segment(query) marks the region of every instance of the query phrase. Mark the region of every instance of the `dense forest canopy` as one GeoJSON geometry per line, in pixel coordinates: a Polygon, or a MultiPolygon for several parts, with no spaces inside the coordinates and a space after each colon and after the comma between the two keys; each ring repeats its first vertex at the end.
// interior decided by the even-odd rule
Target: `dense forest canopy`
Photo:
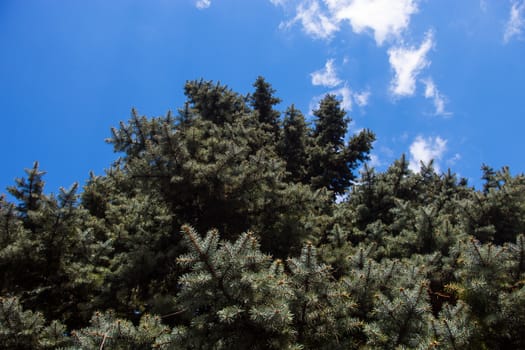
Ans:
{"type": "Polygon", "coordinates": [[[114,129],[108,141],[119,156],[102,177],[93,174],[82,187],[76,184],[55,194],[45,194],[44,173],[37,162],[7,190],[13,200],[4,195],[0,199],[0,346],[7,349],[266,349],[518,349],[525,347],[525,177],[482,165],[483,189],[477,190],[451,171],[437,173],[430,161],[415,174],[402,154],[385,172],[377,172],[366,163],[376,136],[366,129],[356,133],[347,129],[350,120],[336,96],[328,95],[321,100],[310,124],[293,104],[282,113],[275,108],[281,101],[270,84],[260,76],[247,97],[211,81],[188,81],[185,86],[186,103],[175,113],[149,119],[133,109],[131,118],[114,129]]]}

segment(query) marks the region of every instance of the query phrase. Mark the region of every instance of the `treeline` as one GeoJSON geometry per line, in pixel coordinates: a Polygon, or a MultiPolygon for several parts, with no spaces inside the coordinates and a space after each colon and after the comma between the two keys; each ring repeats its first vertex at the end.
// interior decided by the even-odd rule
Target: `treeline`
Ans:
{"type": "Polygon", "coordinates": [[[477,190],[450,171],[438,175],[430,164],[423,164],[420,173],[411,172],[403,155],[382,173],[365,165],[375,137],[368,129],[355,134],[346,129],[350,121],[336,97],[329,94],[321,100],[310,125],[301,112],[292,105],[282,114],[275,109],[280,102],[270,84],[259,76],[250,95],[241,95],[210,81],[189,81],[185,86],[186,103],[174,114],[149,119],[132,110],[131,120],[113,129],[109,141],[120,156],[102,177],[92,174],[81,190],[77,184],[56,194],[45,194],[44,173],[36,162],[8,191],[13,201],[0,196],[0,348],[12,349],[525,349],[525,175],[512,176],[507,168],[496,171],[485,164],[482,168],[483,188],[477,190]]]}

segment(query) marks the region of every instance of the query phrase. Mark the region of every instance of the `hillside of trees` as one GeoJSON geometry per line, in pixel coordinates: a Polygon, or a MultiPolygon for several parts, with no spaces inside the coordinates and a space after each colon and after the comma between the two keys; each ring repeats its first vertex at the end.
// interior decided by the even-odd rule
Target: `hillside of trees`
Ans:
{"type": "Polygon", "coordinates": [[[482,165],[483,188],[476,189],[451,171],[437,174],[431,163],[422,165],[420,173],[409,171],[407,159],[402,155],[382,173],[366,165],[375,136],[371,130],[347,130],[350,121],[337,98],[329,94],[321,100],[310,124],[293,104],[283,114],[275,109],[280,101],[271,85],[259,76],[250,95],[241,95],[218,83],[202,80],[185,83],[186,102],[177,112],[158,117],[146,117],[133,110],[129,120],[112,129],[109,141],[118,157],[102,176],[92,174],[86,184],[62,188],[55,194],[46,194],[45,173],[36,162],[0,199],[0,349],[484,349],[525,349],[525,177],[482,165]]]}

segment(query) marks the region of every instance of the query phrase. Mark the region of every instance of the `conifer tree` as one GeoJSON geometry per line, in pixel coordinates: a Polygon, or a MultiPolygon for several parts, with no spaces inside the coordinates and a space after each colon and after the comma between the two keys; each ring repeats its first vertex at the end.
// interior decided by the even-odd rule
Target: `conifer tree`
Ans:
{"type": "Polygon", "coordinates": [[[339,223],[336,222],[327,237],[327,242],[321,242],[319,251],[322,260],[331,266],[333,278],[339,279],[348,274],[350,269],[348,259],[349,259],[349,255],[353,248],[351,243],[348,239],[348,232],[342,229],[339,223]]]}
{"type": "Polygon", "coordinates": [[[394,278],[399,272],[399,263],[395,261],[387,260],[386,259],[378,263],[373,257],[376,247],[372,245],[366,246],[359,246],[347,257],[348,265],[348,272],[341,278],[350,294],[353,295],[357,304],[356,313],[359,318],[367,320],[371,320],[371,313],[373,309],[376,296],[377,293],[385,290],[394,284],[394,278]]]}
{"type": "Polygon", "coordinates": [[[257,115],[257,118],[263,129],[272,135],[271,140],[274,142],[278,141],[280,126],[280,113],[272,108],[281,102],[281,100],[274,96],[275,90],[261,75],[256,80],[253,85],[255,89],[254,93],[250,96],[250,104],[257,115]]]}
{"type": "Polygon", "coordinates": [[[166,335],[170,335],[170,328],[161,323],[161,318],[157,316],[144,315],[141,319],[139,324],[135,325],[128,320],[118,318],[111,310],[103,313],[97,312],[93,315],[89,326],[73,332],[72,335],[74,345],[73,349],[94,350],[104,349],[113,350],[128,350],[155,349],[178,349],[179,347],[171,341],[166,341],[166,335]]]}
{"type": "Polygon", "coordinates": [[[280,128],[263,129],[279,117],[273,106],[278,102],[270,85],[260,77],[255,84],[256,94],[247,98],[213,82],[187,82],[186,91],[188,99],[177,115],[149,118],[133,110],[131,119],[114,130],[110,142],[120,156],[102,176],[92,174],[79,195],[77,185],[46,195],[43,174],[37,163],[8,190],[14,201],[0,194],[0,348],[27,349],[69,348],[78,349],[361,349],[525,349],[525,282],[525,175],[512,176],[509,169],[481,168],[485,186],[478,191],[451,171],[438,174],[431,163],[423,164],[419,173],[410,172],[404,155],[382,173],[365,164],[359,178],[353,178],[356,165],[366,159],[374,135],[365,132],[347,139],[345,113],[334,96],[325,97],[316,113],[315,128],[308,128],[300,111],[290,106],[280,128]],[[275,129],[279,131],[279,142],[272,142],[275,129]],[[352,186],[345,196],[334,197],[352,186]]]}
{"type": "Polygon", "coordinates": [[[498,244],[502,244],[506,242],[514,242],[517,235],[525,232],[525,175],[520,175],[512,177],[507,166],[496,172],[494,172],[491,167],[484,166],[483,168],[485,182],[483,192],[478,192],[472,193],[471,197],[463,202],[464,207],[466,212],[465,221],[467,232],[483,242],[492,241],[498,244]]]}
{"type": "MultiPolygon", "coordinates": [[[[57,196],[43,194],[44,182],[40,176],[38,187],[41,189],[37,197],[34,192],[32,198],[39,198],[31,210],[24,211],[29,205],[24,201],[31,197],[24,189],[29,187],[12,187],[11,192],[19,196],[18,211],[13,204],[4,201],[0,205],[0,215],[5,224],[0,227],[0,237],[5,237],[0,248],[0,266],[3,272],[0,281],[0,293],[18,296],[24,307],[41,312],[48,319],[59,319],[71,327],[82,325],[90,318],[93,310],[99,306],[100,293],[107,288],[105,279],[108,273],[108,254],[113,248],[111,240],[105,234],[99,219],[90,215],[88,211],[79,206],[76,193],[77,185],[73,185],[69,190],[60,188],[57,196]]],[[[28,171],[28,179],[17,179],[18,184],[30,183],[34,173],[42,173],[36,166],[28,171]]]]}
{"type": "Polygon", "coordinates": [[[525,336],[522,330],[525,325],[525,315],[523,311],[525,308],[525,287],[523,281],[514,287],[515,289],[513,292],[509,293],[500,294],[499,299],[500,297],[499,303],[501,310],[499,317],[497,330],[494,339],[491,339],[494,346],[499,346],[502,348],[512,348],[517,349],[525,347],[525,336]]]}
{"type": "Polygon", "coordinates": [[[310,150],[309,171],[312,186],[316,189],[324,187],[332,191],[336,194],[342,194],[350,185],[351,181],[355,178],[353,171],[359,163],[368,159],[368,154],[372,147],[372,143],[375,139],[375,135],[367,129],[353,136],[345,144],[345,138],[347,131],[347,124],[351,121],[346,116],[346,112],[340,107],[340,103],[335,96],[330,94],[321,100],[319,108],[312,113],[316,116],[313,134],[314,144],[310,150]]]}
{"type": "Polygon", "coordinates": [[[293,182],[307,183],[308,151],[308,128],[302,113],[293,105],[287,109],[283,122],[282,140],[279,149],[279,153],[286,163],[286,170],[289,173],[286,178],[293,182]]]}
{"type": "Polygon", "coordinates": [[[45,320],[41,313],[36,313],[29,310],[23,310],[18,298],[14,297],[0,297],[0,345],[5,349],[36,350],[53,349],[70,344],[69,339],[64,335],[66,332],[66,327],[58,321],[54,321],[47,325],[45,324],[45,320]]]}
{"type": "Polygon", "coordinates": [[[284,272],[283,263],[279,260],[272,262],[270,257],[261,253],[256,238],[250,233],[243,234],[233,243],[220,243],[217,231],[211,231],[204,237],[200,237],[191,227],[185,226],[181,229],[190,252],[180,257],[176,261],[192,270],[180,278],[181,291],[177,299],[180,306],[192,317],[188,326],[177,328],[178,340],[189,348],[247,349],[292,348],[294,343],[294,333],[291,326],[293,317],[288,304],[291,294],[289,282],[284,272]]]}
{"type": "Polygon", "coordinates": [[[513,330],[522,328],[525,320],[521,315],[525,302],[523,290],[523,279],[525,275],[523,267],[524,246],[523,235],[519,235],[516,244],[509,243],[504,246],[498,246],[490,243],[482,244],[473,238],[466,242],[460,242],[455,249],[460,251],[460,264],[456,271],[457,282],[451,283],[448,287],[457,297],[469,306],[473,320],[479,325],[479,329],[474,335],[474,342],[489,348],[520,348],[525,345],[523,336],[513,330]]]}
{"type": "MultiPolygon", "coordinates": [[[[189,222],[202,231],[217,228],[233,237],[251,228],[261,235],[264,250],[285,258],[291,243],[292,249],[299,250],[307,231],[303,229],[307,223],[317,229],[320,225],[311,221],[327,201],[327,197],[322,193],[314,193],[305,185],[285,182],[285,163],[275,153],[272,148],[253,140],[258,137],[258,129],[252,114],[237,115],[235,123],[225,122],[219,125],[196,115],[190,126],[177,125],[168,117],[149,120],[134,113],[128,125],[123,123],[119,129],[114,129],[111,141],[118,152],[124,152],[122,159],[115,167],[114,173],[124,176],[124,183],[149,193],[154,192],[165,202],[175,219],[173,227],[189,222]],[[268,243],[273,242],[273,249],[268,243]]],[[[220,112],[230,116],[227,109],[220,112]]]]}
{"type": "Polygon", "coordinates": [[[154,186],[141,189],[130,175],[118,168],[113,168],[104,176],[92,176],[85,187],[82,196],[82,203],[92,214],[87,231],[94,245],[97,241],[99,249],[94,256],[97,269],[89,274],[96,276],[97,286],[96,295],[91,303],[99,310],[103,310],[105,305],[110,305],[118,318],[130,318],[137,323],[143,312],[163,313],[173,307],[173,296],[176,291],[177,279],[180,271],[173,262],[176,257],[183,252],[180,242],[179,230],[175,227],[179,224],[170,207],[159,194],[154,186]],[[112,201],[105,201],[108,196],[112,201]]]}
{"type": "MultiPolygon", "coordinates": [[[[15,204],[6,201],[5,196],[0,196],[0,269],[2,272],[2,277],[0,280],[0,290],[1,294],[5,294],[9,292],[20,291],[21,287],[16,277],[20,275],[22,271],[31,271],[33,252],[35,248],[34,242],[28,239],[27,231],[23,226],[23,222],[18,215],[15,204]]],[[[32,281],[24,281],[28,284],[32,281]]]]}
{"type": "Polygon", "coordinates": [[[352,335],[358,327],[357,322],[352,316],[352,312],[355,306],[354,302],[341,285],[335,281],[331,275],[329,266],[318,262],[316,249],[309,241],[303,248],[299,258],[292,258],[287,261],[290,272],[291,286],[294,293],[294,297],[291,303],[291,308],[294,315],[294,325],[297,332],[297,341],[307,349],[342,349],[355,345],[352,335]]]}
{"type": "Polygon", "coordinates": [[[424,344],[426,349],[444,349],[448,350],[471,349],[479,349],[480,343],[474,343],[474,335],[478,332],[476,324],[471,321],[469,307],[464,303],[460,301],[456,305],[446,304],[441,311],[437,318],[432,318],[430,330],[431,335],[428,339],[428,343],[424,344]]]}
{"type": "Polygon", "coordinates": [[[22,216],[24,221],[24,226],[28,229],[30,229],[33,234],[36,233],[37,226],[36,219],[34,214],[40,209],[43,203],[44,195],[43,196],[44,185],[43,176],[45,172],[39,170],[39,166],[38,162],[35,162],[32,169],[25,169],[28,178],[17,178],[15,181],[17,186],[12,186],[8,188],[8,192],[16,198],[19,202],[17,209],[22,216]]]}
{"type": "Polygon", "coordinates": [[[68,190],[61,188],[58,196],[43,194],[44,182],[42,178],[45,173],[39,170],[37,161],[31,169],[26,169],[27,178],[20,178],[16,179],[17,186],[9,187],[8,191],[19,201],[15,212],[9,204],[3,218],[9,223],[4,229],[6,234],[12,239],[0,250],[5,254],[0,254],[0,265],[4,266],[6,270],[3,280],[2,290],[8,289],[22,296],[23,303],[31,308],[36,307],[48,317],[56,318],[65,313],[70,312],[74,302],[70,298],[69,289],[65,288],[69,279],[66,271],[69,260],[75,258],[74,253],[78,243],[77,228],[81,215],[76,206],[77,197],[76,192],[78,186],[75,184],[68,190]],[[17,217],[22,227],[16,224],[16,220],[13,216],[17,217]],[[13,223],[16,229],[11,233],[13,223]]]}
{"type": "Polygon", "coordinates": [[[497,174],[495,170],[491,167],[486,164],[482,164],[481,168],[482,172],[482,180],[484,180],[483,189],[483,193],[488,194],[492,188],[496,190],[501,188],[501,183],[499,179],[497,178],[497,174]]]}
{"type": "Polygon", "coordinates": [[[428,332],[429,311],[430,307],[427,301],[428,296],[426,292],[426,283],[422,282],[412,288],[408,289],[401,287],[393,296],[393,298],[389,298],[382,294],[378,294],[378,300],[374,309],[373,313],[375,321],[370,323],[365,326],[365,331],[369,338],[369,344],[375,347],[386,349],[394,349],[401,347],[415,348],[423,341],[427,338],[428,332]]]}
{"type": "Polygon", "coordinates": [[[218,83],[215,84],[211,81],[206,81],[202,80],[196,81],[188,81],[185,85],[184,90],[193,111],[205,120],[211,121],[220,126],[226,122],[232,123],[238,116],[249,112],[246,102],[246,98],[242,97],[227,87],[218,83]]]}

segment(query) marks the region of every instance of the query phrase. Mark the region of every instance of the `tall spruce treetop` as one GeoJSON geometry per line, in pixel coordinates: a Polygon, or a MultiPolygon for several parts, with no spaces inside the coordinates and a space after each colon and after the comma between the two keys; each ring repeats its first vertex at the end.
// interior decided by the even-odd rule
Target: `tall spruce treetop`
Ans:
{"type": "Polygon", "coordinates": [[[308,156],[307,152],[308,138],[308,128],[304,118],[303,114],[293,105],[287,109],[283,122],[283,133],[279,150],[280,155],[286,162],[286,168],[289,180],[296,182],[305,182],[307,169],[308,156]]]}
{"type": "Polygon", "coordinates": [[[185,84],[184,91],[193,110],[199,114],[204,120],[208,120],[220,125],[226,122],[232,122],[236,116],[241,115],[248,112],[248,108],[246,104],[246,99],[242,96],[234,92],[226,86],[210,81],[198,80],[200,81],[189,81],[185,84]]]}
{"type": "Polygon", "coordinates": [[[335,95],[328,94],[321,101],[318,109],[313,112],[316,118],[313,136],[314,145],[310,148],[309,173],[309,178],[314,189],[325,187],[336,194],[343,194],[355,177],[353,171],[359,163],[368,159],[368,154],[372,147],[372,143],[375,139],[375,135],[370,131],[365,129],[358,134],[351,136],[345,146],[345,137],[347,133],[347,124],[352,120],[346,117],[346,113],[335,95]]]}
{"type": "MultiPolygon", "coordinates": [[[[234,237],[248,229],[259,233],[264,251],[285,258],[292,249],[300,249],[303,236],[294,234],[309,232],[300,228],[303,223],[313,227],[310,212],[315,218],[328,198],[324,193],[315,193],[307,184],[287,182],[285,178],[285,163],[275,152],[277,142],[271,142],[270,133],[262,131],[253,111],[245,112],[241,103],[242,97],[220,86],[201,82],[188,82],[186,86],[190,104],[183,110],[184,116],[178,123],[170,116],[149,119],[134,112],[128,124],[122,123],[119,129],[114,129],[112,138],[107,140],[114,145],[115,150],[124,154],[116,166],[124,180],[118,183],[127,183],[132,193],[142,192],[146,195],[158,196],[173,214],[173,226],[189,223],[202,231],[215,228],[234,237]],[[206,101],[219,101],[223,106],[210,107],[206,101]]],[[[124,187],[125,194],[130,191],[124,187]]]]}
{"type": "Polygon", "coordinates": [[[267,131],[272,132],[277,139],[279,132],[279,121],[280,113],[272,108],[274,106],[280,103],[281,99],[274,97],[275,89],[261,76],[259,76],[253,85],[255,92],[250,97],[250,103],[253,109],[257,112],[259,121],[267,131]]]}
{"type": "Polygon", "coordinates": [[[18,208],[19,212],[27,216],[30,211],[35,211],[39,209],[42,203],[44,184],[42,178],[45,172],[39,170],[39,163],[35,162],[32,169],[25,169],[28,178],[20,178],[16,179],[16,186],[12,186],[8,188],[8,192],[16,198],[19,202],[18,208]]]}
{"type": "Polygon", "coordinates": [[[340,102],[335,95],[327,94],[321,101],[318,109],[313,111],[313,113],[316,118],[313,136],[318,139],[318,144],[324,145],[329,144],[335,148],[340,148],[344,147],[344,138],[347,131],[347,125],[350,121],[350,119],[346,117],[346,112],[340,107],[340,102]]]}

